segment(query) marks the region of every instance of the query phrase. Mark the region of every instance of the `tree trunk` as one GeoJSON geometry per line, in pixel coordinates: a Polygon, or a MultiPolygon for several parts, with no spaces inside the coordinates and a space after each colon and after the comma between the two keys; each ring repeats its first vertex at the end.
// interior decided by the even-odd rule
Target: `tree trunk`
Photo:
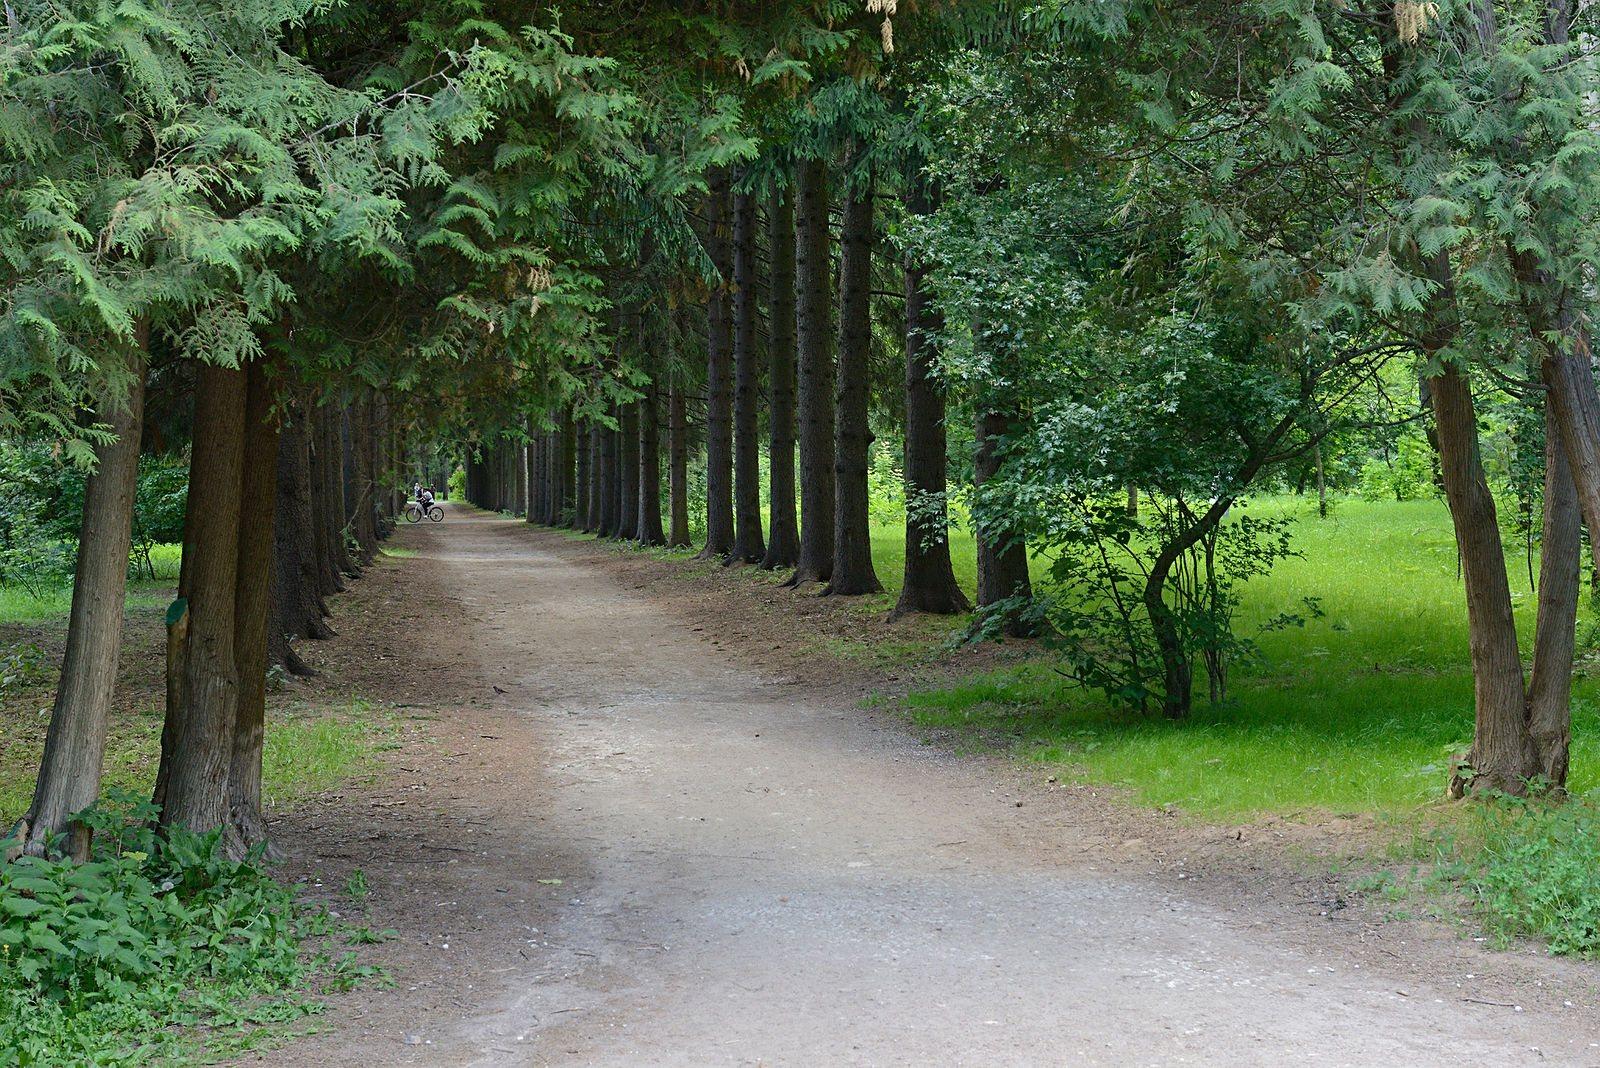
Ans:
{"type": "Polygon", "coordinates": [[[669,503],[670,525],[667,544],[674,548],[692,548],[689,525],[687,473],[688,457],[688,431],[686,413],[686,400],[683,388],[679,385],[672,385],[669,395],[669,503]]]}
{"type": "Polygon", "coordinates": [[[91,831],[68,818],[94,802],[99,796],[106,738],[120,652],[144,402],[144,380],[149,325],[141,319],[127,356],[131,373],[126,402],[101,405],[97,418],[110,424],[116,440],[96,448],[96,467],[86,483],[65,654],[31,806],[17,832],[28,854],[43,855],[50,839],[65,834],[65,853],[79,864],[89,860],[91,831]]]}
{"type": "Polygon", "coordinates": [[[168,700],[154,799],[163,825],[181,824],[200,834],[229,822],[228,782],[239,693],[234,640],[247,372],[204,363],[199,370],[195,390],[194,435],[178,600],[170,612],[168,700]]]}
{"type": "Polygon", "coordinates": [[[334,635],[326,623],[327,608],[317,582],[316,533],[312,493],[309,423],[302,405],[291,407],[287,422],[280,433],[276,465],[274,545],[274,574],[272,618],[269,627],[269,662],[280,664],[296,675],[313,674],[289,645],[292,638],[307,637],[326,640],[334,635]]]}
{"type": "MultiPolygon", "coordinates": [[[[944,327],[942,316],[929,305],[925,284],[927,269],[908,254],[904,264],[906,374],[905,378],[906,418],[904,461],[906,508],[904,580],[899,600],[890,615],[890,621],[912,612],[951,614],[970,610],[970,603],[954,578],[949,552],[946,466],[945,397],[937,376],[935,338],[944,327]]],[[[915,180],[907,196],[907,208],[913,215],[926,215],[934,208],[922,180],[915,180]]]]}
{"type": "Polygon", "coordinates": [[[354,575],[359,568],[349,554],[344,532],[346,528],[342,471],[343,467],[339,409],[332,404],[324,403],[315,408],[312,420],[312,482],[318,558],[319,588],[324,595],[341,592],[345,589],[343,575],[354,575]]]}
{"type": "Polygon", "coordinates": [[[770,252],[769,287],[769,540],[760,568],[770,570],[794,566],[800,556],[795,474],[797,367],[795,309],[795,212],[793,191],[778,191],[773,193],[768,211],[770,252]]]}
{"type": "Polygon", "coordinates": [[[589,531],[589,513],[591,494],[592,435],[589,429],[577,427],[574,420],[573,435],[575,450],[574,508],[572,525],[575,530],[589,531]]]}
{"type": "Polygon", "coordinates": [[[359,560],[362,566],[370,565],[378,551],[378,542],[375,494],[377,490],[372,445],[374,415],[372,397],[368,393],[349,407],[347,414],[350,437],[350,453],[353,461],[347,519],[359,550],[359,560]]]}
{"type": "Polygon", "coordinates": [[[732,269],[729,233],[729,177],[725,168],[716,167],[710,175],[707,214],[706,251],[718,275],[708,297],[706,456],[707,532],[700,558],[726,558],[734,544],[733,496],[733,429],[732,422],[731,333],[732,319],[728,292],[732,269]]]}
{"type": "Polygon", "coordinates": [[[757,348],[758,285],[755,200],[749,193],[739,193],[734,197],[733,224],[733,258],[734,308],[733,350],[734,369],[733,456],[735,538],[725,563],[759,563],[766,553],[762,526],[759,457],[760,354],[757,348]]]}
{"type": "Polygon", "coordinates": [[[575,525],[574,517],[576,510],[574,469],[577,458],[576,430],[570,406],[562,405],[559,418],[559,439],[556,476],[553,494],[553,524],[570,527],[575,525]]]}
{"type": "Polygon", "coordinates": [[[268,841],[268,835],[261,797],[271,580],[272,576],[279,423],[273,411],[276,392],[259,360],[248,365],[241,480],[242,513],[238,531],[233,640],[238,693],[228,785],[231,828],[244,852],[268,841]]]}
{"type": "Polygon", "coordinates": [[[598,537],[611,537],[618,530],[618,506],[619,502],[618,477],[618,435],[615,429],[604,427],[601,433],[601,484],[600,488],[601,504],[600,524],[596,531],[598,537]]]}
{"type": "Polygon", "coordinates": [[[1471,785],[1474,790],[1494,789],[1520,795],[1536,768],[1532,744],[1525,728],[1526,697],[1507,574],[1495,507],[1479,458],[1475,408],[1467,379],[1451,365],[1430,380],[1440,447],[1441,471],[1455,531],[1466,594],[1471,655],[1474,672],[1476,715],[1472,748],[1468,760],[1474,776],[1471,785]]]}
{"type": "Polygon", "coordinates": [[[883,590],[872,566],[870,533],[869,454],[873,436],[869,428],[871,321],[870,304],[874,185],[869,182],[864,189],[853,190],[846,199],[842,228],[839,279],[839,312],[836,385],[834,566],[824,595],[859,595],[883,590]]]}
{"type": "MultiPolygon", "coordinates": [[[[550,526],[551,509],[552,481],[554,474],[550,431],[538,428],[530,437],[524,448],[527,473],[526,496],[526,522],[550,526]]],[[[530,427],[542,427],[542,421],[530,420],[530,427]]]]}
{"type": "Polygon", "coordinates": [[[639,429],[638,500],[639,530],[638,539],[641,544],[649,546],[665,545],[666,539],[662,524],[660,489],[659,406],[659,391],[653,379],[645,387],[645,397],[640,403],[639,429]]]}
{"type": "Polygon", "coordinates": [[[795,572],[784,585],[797,587],[810,582],[826,582],[831,577],[834,559],[835,507],[834,468],[834,372],[831,348],[831,261],[829,249],[827,168],[823,160],[806,160],[796,166],[796,315],[798,362],[798,443],[800,486],[800,543],[795,572]]]}
{"type": "MultiPolygon", "coordinates": [[[[1192,665],[1180,633],[1177,618],[1165,602],[1165,585],[1173,567],[1182,556],[1214,531],[1234,502],[1232,494],[1216,498],[1190,529],[1163,549],[1153,561],[1141,594],[1163,664],[1163,715],[1169,719],[1185,719],[1192,711],[1192,665]]],[[[1231,481],[1234,486],[1248,485],[1254,476],[1257,464],[1253,462],[1231,481]]]]}
{"type": "Polygon", "coordinates": [[[621,406],[619,420],[618,447],[619,521],[615,536],[624,540],[639,540],[639,521],[640,471],[639,404],[631,401],[621,406]]]}
{"type": "Polygon", "coordinates": [[[584,531],[598,535],[602,533],[606,494],[606,482],[604,457],[605,427],[596,419],[590,424],[589,439],[589,484],[587,518],[584,531]]]}
{"type": "Polygon", "coordinates": [[[1325,474],[1320,444],[1313,450],[1318,496],[1319,516],[1325,518],[1328,513],[1325,474]]]}
{"type": "Polygon", "coordinates": [[[1540,572],[1533,662],[1527,690],[1527,721],[1539,776],[1548,790],[1564,792],[1569,762],[1572,676],[1581,564],[1580,512],[1576,491],[1554,417],[1547,404],[1544,497],[1540,572]]]}
{"type": "MultiPolygon", "coordinates": [[[[1025,542],[1019,533],[1000,527],[985,528],[980,525],[975,531],[978,608],[985,610],[1014,598],[1030,598],[1032,594],[1025,542]]],[[[977,417],[974,466],[974,490],[980,489],[999,472],[1003,459],[1000,449],[1000,441],[1021,419],[1013,400],[1002,403],[991,402],[977,417]]],[[[1032,632],[1015,610],[1009,611],[1001,630],[1013,637],[1032,637],[1032,632]]]]}

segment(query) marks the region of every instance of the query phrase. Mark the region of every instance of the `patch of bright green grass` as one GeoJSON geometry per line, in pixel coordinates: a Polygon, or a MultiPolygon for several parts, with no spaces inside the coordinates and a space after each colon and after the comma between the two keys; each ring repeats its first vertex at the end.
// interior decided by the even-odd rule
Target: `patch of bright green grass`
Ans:
{"type": "Polygon", "coordinates": [[[63,587],[47,587],[35,593],[19,587],[0,587],[0,623],[34,623],[56,618],[65,618],[71,610],[71,589],[63,587]]]}
{"type": "MultiPolygon", "coordinates": [[[[1296,510],[1295,544],[1304,555],[1245,585],[1237,632],[1259,642],[1262,660],[1233,671],[1228,702],[1213,708],[1199,691],[1193,716],[1182,724],[1112,712],[1100,697],[1077,688],[1043,660],[991,673],[942,690],[913,694],[905,702],[919,724],[968,733],[975,742],[1010,745],[1030,758],[1072,764],[1087,778],[1123,785],[1137,801],[1217,818],[1308,810],[1401,812],[1441,797],[1451,754],[1463,751],[1472,737],[1473,703],[1463,599],[1447,512],[1439,501],[1395,503],[1342,502],[1328,519],[1320,519],[1298,500],[1255,503],[1256,511],[1296,510]],[[1326,616],[1299,628],[1259,634],[1259,622],[1296,608],[1305,596],[1318,597],[1326,616]]],[[[1600,686],[1581,679],[1574,689],[1571,789],[1578,794],[1598,789],[1600,770],[1592,740],[1600,730],[1600,686]]],[[[1525,559],[1509,556],[1520,633],[1531,643],[1535,598],[1529,595],[1525,559]]]]}
{"type": "Polygon", "coordinates": [[[358,701],[348,706],[325,709],[298,708],[269,720],[263,755],[263,790],[267,804],[278,808],[291,805],[332,789],[343,783],[374,774],[379,765],[378,753],[389,743],[395,733],[392,718],[383,716],[366,703],[358,701]]]}

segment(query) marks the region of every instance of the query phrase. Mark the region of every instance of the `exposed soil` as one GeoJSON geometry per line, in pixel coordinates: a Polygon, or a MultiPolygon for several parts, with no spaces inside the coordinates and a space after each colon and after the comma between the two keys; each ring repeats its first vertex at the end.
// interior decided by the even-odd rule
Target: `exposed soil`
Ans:
{"type": "Polygon", "coordinates": [[[402,525],[391,542],[416,554],[385,560],[334,601],[339,639],[298,647],[323,673],[310,690],[359,694],[393,707],[403,729],[379,782],[276,816],[273,829],[291,872],[348,915],[344,884],[360,868],[371,888],[364,915],[401,937],[361,952],[397,981],[329,997],[325,1031],[240,1062],[290,1065],[867,1065],[1600,1063],[1596,969],[1526,948],[1497,953],[1445,926],[1389,921],[1342,890],[1348,879],[1309,857],[1362,850],[1370,830],[1357,820],[1280,818],[1234,828],[1194,827],[998,758],[954,755],[860,698],[899,680],[828,656],[829,637],[866,626],[857,613],[740,574],[645,556],[453,507],[443,524],[402,525]]]}

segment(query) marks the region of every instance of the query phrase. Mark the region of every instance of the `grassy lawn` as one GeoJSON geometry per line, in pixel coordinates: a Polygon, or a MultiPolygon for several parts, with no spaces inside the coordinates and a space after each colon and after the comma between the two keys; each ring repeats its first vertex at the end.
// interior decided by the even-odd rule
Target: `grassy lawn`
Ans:
{"type": "MultiPolygon", "coordinates": [[[[1326,615],[1297,628],[1259,634],[1260,660],[1234,671],[1227,703],[1212,708],[1200,693],[1193,718],[1178,724],[1113,712],[1099,696],[1077,688],[1041,658],[945,687],[914,693],[904,701],[917,723],[1011,746],[1028,759],[1072,765],[1084,778],[1124,785],[1137,801],[1216,818],[1316,809],[1396,814],[1440,798],[1450,757],[1470,743],[1473,715],[1464,603],[1447,511],[1437,500],[1394,503],[1340,502],[1325,520],[1300,501],[1286,498],[1252,504],[1257,513],[1290,512],[1300,517],[1292,536],[1301,554],[1246,585],[1237,627],[1241,635],[1253,636],[1262,621],[1317,596],[1326,615]]],[[[1600,692],[1592,680],[1579,679],[1574,691],[1571,788],[1578,793],[1596,792],[1600,779],[1594,739],[1600,724],[1600,692]]],[[[1519,554],[1508,559],[1521,633],[1530,642],[1536,598],[1529,593],[1526,560],[1519,554]]],[[[952,545],[957,558],[970,562],[970,540],[952,545]]],[[[1579,630],[1588,628],[1589,609],[1585,605],[1579,630]]]]}

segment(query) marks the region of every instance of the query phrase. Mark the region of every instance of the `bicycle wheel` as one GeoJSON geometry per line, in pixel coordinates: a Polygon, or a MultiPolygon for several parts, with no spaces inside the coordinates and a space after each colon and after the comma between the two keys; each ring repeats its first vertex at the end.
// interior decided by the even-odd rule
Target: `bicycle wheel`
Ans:
{"type": "Polygon", "coordinates": [[[427,514],[429,519],[435,522],[443,521],[444,513],[442,507],[436,504],[429,509],[427,514]]]}
{"type": "Polygon", "coordinates": [[[420,521],[423,515],[423,511],[419,503],[413,502],[409,502],[404,509],[404,516],[407,521],[414,523],[420,521]]]}

